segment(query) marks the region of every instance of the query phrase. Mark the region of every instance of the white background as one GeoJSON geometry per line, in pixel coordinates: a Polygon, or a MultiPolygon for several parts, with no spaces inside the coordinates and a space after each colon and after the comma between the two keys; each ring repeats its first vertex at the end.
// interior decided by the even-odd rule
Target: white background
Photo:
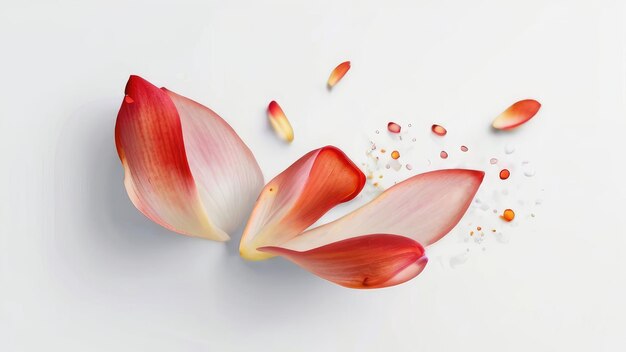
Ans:
{"type": "MultiPolygon", "coordinates": [[[[625,351],[626,279],[624,218],[626,191],[623,171],[626,125],[626,14],[621,1],[310,1],[196,1],[2,1],[0,5],[0,196],[0,351],[625,351]],[[236,251],[238,235],[228,245],[173,234],[144,218],[129,202],[122,184],[123,174],[114,147],[113,128],[128,74],[137,74],[211,107],[231,123],[254,152],[268,180],[305,152],[326,144],[339,145],[357,162],[363,161],[369,135],[392,119],[412,124],[420,139],[433,142],[427,128],[434,122],[442,122],[454,137],[468,145],[480,167],[488,169],[488,157],[501,154],[504,143],[515,143],[517,155],[532,160],[543,201],[532,221],[525,217],[508,229],[509,243],[491,242],[485,251],[472,244],[470,258],[456,267],[432,259],[424,273],[409,283],[389,289],[369,291],[349,290],[330,284],[281,259],[258,263],[243,262],[236,251]],[[488,129],[491,119],[511,103],[531,96],[544,104],[538,116],[513,134],[493,134],[488,129]],[[271,99],[278,99],[294,125],[296,139],[290,147],[278,141],[268,128],[264,110],[271,99]],[[332,67],[349,58],[353,68],[332,93],[323,86],[332,67]]],[[[450,236],[434,247],[445,258],[461,237],[450,236]]],[[[447,167],[462,164],[451,155],[447,167]]],[[[331,217],[345,213],[348,207],[340,207],[331,217]]],[[[459,225],[465,234],[470,218],[459,225]]]]}

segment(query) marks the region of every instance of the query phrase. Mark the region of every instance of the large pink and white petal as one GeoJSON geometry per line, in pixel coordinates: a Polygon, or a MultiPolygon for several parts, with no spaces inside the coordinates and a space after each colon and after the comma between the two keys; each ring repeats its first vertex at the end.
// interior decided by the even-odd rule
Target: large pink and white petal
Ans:
{"type": "Polygon", "coordinates": [[[349,214],[330,223],[309,230],[280,245],[282,248],[295,251],[306,251],[340,241],[369,234],[394,234],[410,238],[425,246],[436,242],[449,232],[460,220],[468,208],[484,177],[484,172],[475,170],[455,169],[433,171],[417,175],[395,185],[384,192],[372,201],[349,214]]]}
{"type": "Polygon", "coordinates": [[[243,226],[264,183],[262,172],[251,151],[228,123],[210,109],[192,100],[172,92],[163,88],[175,105],[180,116],[186,153],[190,169],[205,210],[211,220],[216,227],[227,233],[231,233],[243,226]]]}
{"type": "Polygon", "coordinates": [[[525,123],[533,117],[534,117],[542,105],[538,101],[531,99],[525,99],[527,100],[522,100],[515,103],[494,119],[492,123],[493,128],[501,130],[508,130],[513,129],[525,123]]]}
{"type": "Polygon", "coordinates": [[[126,87],[126,94],[118,115],[115,131],[116,146],[125,171],[124,182],[129,196],[134,205],[149,218],[172,231],[188,235],[223,241],[229,238],[227,233],[237,227],[235,218],[239,218],[239,224],[246,215],[232,199],[248,200],[248,208],[252,205],[254,196],[262,186],[262,178],[259,168],[248,149],[227,124],[216,115],[193,110],[209,110],[181,97],[172,99],[173,94],[160,89],[138,76],[131,76],[126,87]],[[252,176],[249,186],[244,185],[242,192],[232,192],[229,188],[228,179],[239,176],[232,174],[234,169],[218,157],[204,166],[213,171],[209,175],[222,177],[213,179],[216,188],[207,188],[206,171],[198,172],[203,154],[207,161],[215,153],[214,149],[230,151],[225,155],[237,159],[232,163],[242,163],[236,170],[246,169],[252,176]],[[208,141],[208,137],[198,137],[189,131],[204,124],[222,133],[222,139],[208,141]],[[212,196],[220,206],[205,200],[212,196]]]}
{"type": "Polygon", "coordinates": [[[424,268],[428,260],[424,255],[424,249],[418,242],[403,236],[380,234],[375,234],[349,238],[305,251],[298,251],[277,247],[264,247],[259,250],[282,256],[320,277],[345,287],[363,289],[379,288],[397,285],[407,281],[418,275],[424,268]]]}
{"type": "Polygon", "coordinates": [[[363,188],[365,181],[365,176],[353,162],[338,148],[331,146],[327,146],[307,153],[266,185],[259,196],[256,204],[243,233],[240,245],[240,252],[243,257],[250,260],[260,260],[274,256],[267,252],[261,252],[256,249],[263,246],[274,246],[279,245],[295,237],[315,222],[329,210],[338,204],[353,199],[363,188]]]}

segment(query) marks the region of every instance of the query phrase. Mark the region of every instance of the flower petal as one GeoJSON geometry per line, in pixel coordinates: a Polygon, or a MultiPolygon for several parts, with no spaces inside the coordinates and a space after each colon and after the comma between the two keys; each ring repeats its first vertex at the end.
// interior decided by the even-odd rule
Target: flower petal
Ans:
{"type": "Polygon", "coordinates": [[[377,234],[350,238],[305,251],[296,251],[278,247],[264,247],[259,250],[282,256],[320,277],[345,287],[364,289],[379,288],[397,285],[411,279],[419,274],[425,267],[427,259],[424,255],[424,248],[417,242],[409,238],[395,235],[377,234]]]}
{"type": "Polygon", "coordinates": [[[350,69],[351,65],[350,61],[345,61],[337,66],[331,73],[329,77],[327,82],[328,86],[332,88],[334,86],[339,82],[348,71],[350,69]]]}
{"type": "Polygon", "coordinates": [[[239,228],[244,222],[252,209],[255,200],[263,186],[264,182],[262,172],[251,151],[228,123],[210,109],[194,101],[163,88],[172,100],[178,111],[180,117],[188,163],[205,210],[215,226],[227,233],[231,233],[239,228]]]}
{"type": "Polygon", "coordinates": [[[516,102],[497,117],[494,120],[492,124],[493,128],[501,130],[509,130],[521,125],[531,119],[540,109],[541,105],[537,100],[527,99],[516,102]]]}
{"type": "Polygon", "coordinates": [[[343,217],[332,222],[307,231],[280,246],[295,251],[305,251],[335,242],[372,233],[401,235],[412,239],[426,246],[436,242],[451,230],[460,220],[469,206],[484,177],[484,172],[474,170],[450,169],[429,172],[412,177],[390,188],[369,203],[343,217]]]}
{"type": "Polygon", "coordinates": [[[271,125],[278,136],[289,143],[293,141],[294,137],[293,129],[290,123],[279,104],[275,101],[271,101],[268,107],[268,117],[271,125]]]}
{"type": "MultiPolygon", "coordinates": [[[[188,110],[201,109],[188,102],[187,108],[179,100],[186,99],[160,89],[138,76],[131,76],[126,87],[126,94],[118,115],[115,132],[116,146],[125,171],[124,182],[129,196],[136,207],[149,218],[170,230],[188,235],[223,241],[230,238],[225,231],[231,231],[234,222],[231,218],[238,208],[235,201],[224,201],[231,179],[239,177],[224,161],[215,157],[205,171],[198,173],[200,154],[210,155],[217,150],[245,165],[257,188],[244,184],[239,194],[231,195],[233,199],[247,201],[249,208],[263,181],[258,166],[250,154],[233,152],[232,144],[239,145],[239,151],[249,151],[228,125],[216,115],[203,117],[199,114],[191,117],[188,110]],[[205,138],[201,141],[189,131],[194,128],[201,129],[204,123],[219,132],[221,139],[210,141],[205,138]],[[207,193],[224,203],[215,208],[211,202],[203,203],[207,193]],[[205,173],[212,175],[216,188],[210,189],[202,179],[205,173]],[[193,122],[194,118],[214,121],[193,122]],[[211,219],[207,215],[207,209],[211,211],[211,219]],[[179,113],[177,105],[183,106],[179,113]]],[[[238,214],[240,222],[245,214],[238,214]]]]}
{"type": "Polygon", "coordinates": [[[240,247],[240,252],[243,257],[250,260],[257,260],[269,258],[274,255],[257,251],[257,247],[281,244],[296,236],[316,221],[329,210],[338,204],[353,199],[363,188],[365,181],[365,176],[351,160],[338,148],[331,146],[327,146],[308,153],[302,157],[267,184],[259,196],[257,202],[242,236],[240,247]]]}

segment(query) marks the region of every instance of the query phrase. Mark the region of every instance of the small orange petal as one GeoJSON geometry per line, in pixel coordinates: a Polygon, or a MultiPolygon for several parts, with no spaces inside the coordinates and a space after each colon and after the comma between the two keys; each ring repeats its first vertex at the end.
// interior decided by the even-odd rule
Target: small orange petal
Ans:
{"type": "Polygon", "coordinates": [[[293,129],[282,109],[276,101],[271,101],[268,107],[268,117],[271,125],[278,136],[288,142],[292,142],[294,138],[294,134],[293,129]]]}
{"type": "Polygon", "coordinates": [[[492,127],[501,130],[509,130],[521,125],[531,119],[540,109],[541,105],[537,100],[527,99],[516,102],[512,105],[497,117],[496,117],[492,123],[492,127]]]}
{"type": "Polygon", "coordinates": [[[345,61],[337,66],[331,73],[328,79],[327,83],[329,87],[332,87],[336,85],[343,77],[348,71],[349,70],[351,66],[350,61],[345,61]]]}

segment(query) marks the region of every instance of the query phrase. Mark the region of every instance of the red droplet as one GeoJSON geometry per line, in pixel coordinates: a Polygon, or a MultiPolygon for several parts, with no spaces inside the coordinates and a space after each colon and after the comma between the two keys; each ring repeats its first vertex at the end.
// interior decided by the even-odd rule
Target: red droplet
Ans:
{"type": "Polygon", "coordinates": [[[447,130],[442,126],[434,124],[433,124],[431,128],[432,132],[437,135],[439,136],[443,136],[447,134],[447,130]]]}
{"type": "Polygon", "coordinates": [[[461,146],[460,149],[462,152],[467,152],[468,150],[469,149],[465,146],[461,146]]]}
{"type": "Polygon", "coordinates": [[[507,169],[502,169],[499,175],[500,179],[505,180],[509,178],[510,176],[510,171],[507,169]]]}
{"type": "Polygon", "coordinates": [[[387,127],[388,127],[389,132],[394,133],[400,133],[401,129],[401,126],[394,122],[389,122],[387,127]]]}
{"type": "Polygon", "coordinates": [[[448,153],[445,151],[441,151],[440,153],[440,157],[443,159],[447,159],[448,157],[448,153]]]}
{"type": "Polygon", "coordinates": [[[124,101],[129,104],[134,103],[134,101],[130,96],[126,95],[125,96],[124,101]]]}

